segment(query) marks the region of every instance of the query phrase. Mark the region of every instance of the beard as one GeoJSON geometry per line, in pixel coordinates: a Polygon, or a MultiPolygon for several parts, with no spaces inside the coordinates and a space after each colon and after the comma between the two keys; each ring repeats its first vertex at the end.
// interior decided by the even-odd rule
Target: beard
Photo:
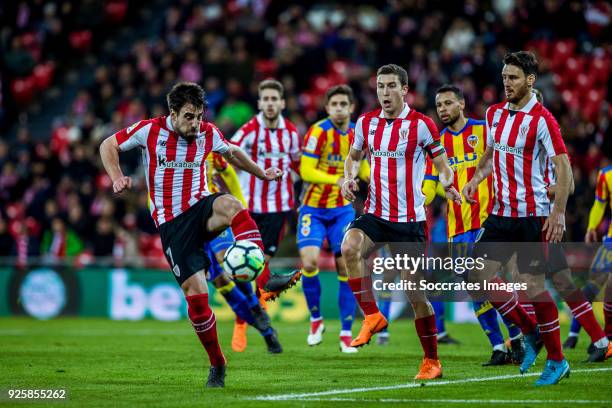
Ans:
{"type": "Polygon", "coordinates": [[[457,121],[458,120],[460,115],[458,114],[454,115],[456,116],[449,116],[449,117],[446,121],[442,120],[441,120],[443,124],[444,125],[448,127],[454,125],[457,121]]]}
{"type": "Polygon", "coordinates": [[[512,97],[507,99],[509,103],[516,103],[523,99],[525,95],[531,92],[530,89],[526,83],[524,85],[519,88],[517,88],[512,97]]]}

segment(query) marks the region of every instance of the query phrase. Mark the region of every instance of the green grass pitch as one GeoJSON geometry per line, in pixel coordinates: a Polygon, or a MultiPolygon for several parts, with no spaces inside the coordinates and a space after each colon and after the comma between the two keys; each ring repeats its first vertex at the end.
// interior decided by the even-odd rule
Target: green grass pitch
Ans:
{"type": "MultiPolygon", "coordinates": [[[[233,353],[230,347],[232,323],[224,322],[218,324],[219,335],[229,363],[225,389],[204,389],[208,366],[204,352],[187,321],[166,323],[154,321],[125,322],[91,319],[61,319],[50,321],[6,318],[0,320],[0,405],[39,406],[46,404],[78,406],[212,406],[222,408],[238,407],[331,406],[337,407],[390,406],[533,406],[612,406],[612,366],[610,361],[597,364],[583,364],[589,339],[583,332],[577,349],[565,353],[573,371],[570,378],[553,387],[536,388],[532,385],[538,376],[519,377],[517,366],[490,368],[480,366],[491,354],[485,336],[476,325],[448,325],[451,333],[464,343],[459,346],[439,346],[445,378],[423,386],[413,381],[421,356],[420,346],[411,321],[394,322],[390,327],[391,340],[387,348],[372,344],[351,355],[343,355],[338,350],[337,335],[340,323],[329,320],[323,344],[315,347],[306,346],[307,323],[276,323],[285,352],[281,355],[267,355],[262,338],[249,328],[249,345],[245,353],[233,353]],[[67,389],[68,398],[65,402],[8,401],[7,389],[67,389]],[[510,378],[490,379],[502,376],[510,378]]],[[[532,372],[541,372],[544,361],[541,356],[532,372]]]]}

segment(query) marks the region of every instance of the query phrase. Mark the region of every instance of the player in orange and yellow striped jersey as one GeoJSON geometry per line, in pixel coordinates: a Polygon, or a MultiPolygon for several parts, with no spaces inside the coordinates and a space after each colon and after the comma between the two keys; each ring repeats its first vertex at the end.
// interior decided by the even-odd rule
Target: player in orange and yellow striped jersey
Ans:
{"type": "MultiPolygon", "coordinates": [[[[340,190],[344,180],[344,162],[348,155],[354,132],[354,124],[349,120],[354,108],[354,97],[351,88],[345,85],[331,87],[327,92],[325,108],[329,116],[313,125],[305,136],[303,152],[300,164],[301,177],[305,183],[302,204],[299,210],[297,242],[303,266],[302,271],[302,285],[311,316],[311,325],[307,340],[308,345],[313,346],[321,343],[324,326],[320,308],[321,285],[318,276],[318,261],[321,248],[326,237],[335,255],[339,282],[339,304],[342,328],[340,335],[340,348],[342,352],[353,353],[358,350],[350,345],[352,338],[351,329],[354,318],[355,300],[347,282],[348,278],[344,261],[341,256],[341,244],[346,228],[355,219],[355,213],[350,202],[343,197],[340,190]]],[[[369,167],[364,160],[359,176],[367,180],[369,176],[369,167]]]]}
{"type": "MultiPolygon", "coordinates": [[[[598,172],[595,194],[595,200],[590,212],[587,232],[585,236],[585,241],[590,243],[598,241],[597,229],[603,218],[607,207],[612,208],[612,165],[603,168],[598,172]]],[[[603,244],[598,251],[593,262],[592,270],[605,271],[609,272],[612,266],[609,260],[612,256],[612,223],[603,239],[603,244]]],[[[612,275],[608,275],[604,299],[604,314],[605,326],[604,330],[608,339],[612,340],[612,275]]],[[[612,354],[608,353],[606,357],[611,358],[612,354]]]]}
{"type": "MultiPolygon", "coordinates": [[[[441,142],[447,153],[449,164],[454,172],[454,187],[460,191],[473,176],[477,168],[478,163],[486,147],[486,122],[464,117],[465,102],[461,89],[451,85],[444,85],[436,91],[436,108],[439,118],[446,127],[440,132],[441,142]]],[[[448,200],[447,210],[448,240],[453,243],[453,251],[459,249],[461,243],[467,245],[476,241],[481,230],[481,226],[491,210],[493,185],[491,176],[486,182],[480,184],[476,203],[471,204],[464,200],[461,205],[448,200]]],[[[491,359],[483,365],[501,365],[510,361],[510,356],[497,320],[497,312],[489,302],[474,302],[474,310],[481,326],[487,335],[493,348],[491,359]]],[[[438,177],[432,165],[428,163],[423,189],[426,196],[426,204],[432,203],[437,191],[438,177]]],[[[512,348],[517,350],[511,358],[519,360],[521,347],[521,334],[519,328],[506,321],[510,335],[512,348]]],[[[431,302],[435,309],[440,343],[444,343],[444,337],[439,335],[444,333],[444,304],[440,302],[431,302]]],[[[444,191],[438,194],[444,197],[444,191]]]]}

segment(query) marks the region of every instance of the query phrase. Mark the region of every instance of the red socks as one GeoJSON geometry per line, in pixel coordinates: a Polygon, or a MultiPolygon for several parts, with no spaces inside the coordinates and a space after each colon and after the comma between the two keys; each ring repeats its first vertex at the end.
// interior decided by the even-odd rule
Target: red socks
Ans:
{"type": "MultiPolygon", "coordinates": [[[[495,301],[491,300],[491,304],[498,310],[501,315],[509,320],[514,324],[521,329],[522,333],[526,334],[533,333],[536,329],[536,324],[535,322],[517,301],[513,293],[509,293],[505,291],[499,290],[490,292],[490,299],[495,299],[495,301]]],[[[496,277],[490,281],[492,282],[503,283],[504,281],[498,277],[496,277]]]]}
{"type": "Polygon", "coordinates": [[[417,335],[418,335],[426,358],[434,359],[438,360],[437,345],[437,332],[435,315],[415,319],[415,324],[417,335]]]}
{"type": "Polygon", "coordinates": [[[549,292],[545,291],[534,298],[532,303],[536,313],[539,329],[540,336],[546,348],[548,355],[548,359],[556,361],[560,361],[564,358],[562,351],[560,337],[560,330],[557,307],[549,292]]]}
{"type": "MultiPolygon", "coordinates": [[[[258,245],[263,253],[264,249],[262,239],[258,228],[255,222],[250,215],[247,209],[243,209],[234,216],[231,223],[231,227],[236,241],[241,240],[248,240],[253,242],[258,245]]],[[[267,262],[264,269],[258,278],[256,279],[257,287],[262,289],[268,281],[270,276],[270,271],[267,262]]]]}
{"type": "Polygon", "coordinates": [[[256,283],[258,288],[262,290],[270,278],[270,272],[269,265],[270,264],[266,263],[264,269],[261,273],[256,279],[256,283]]]}
{"type": "Polygon", "coordinates": [[[230,225],[236,241],[241,240],[248,240],[253,242],[258,245],[263,253],[264,249],[262,239],[258,227],[250,215],[247,209],[244,209],[234,215],[230,225]]]}
{"type": "Polygon", "coordinates": [[[565,299],[567,304],[571,310],[573,316],[587,332],[591,338],[591,342],[595,342],[607,336],[601,328],[594,315],[591,305],[584,296],[582,290],[577,289],[565,299]]]}
{"type": "Polygon", "coordinates": [[[367,276],[366,277],[356,278],[349,278],[348,281],[349,286],[358,303],[365,315],[370,315],[379,312],[372,290],[372,281],[371,277],[367,276]]]}
{"type": "Polygon", "coordinates": [[[188,305],[188,314],[198,338],[206,350],[208,354],[211,366],[217,367],[226,365],[226,360],[221,350],[217,336],[215,315],[210,308],[208,301],[208,294],[200,294],[186,297],[188,305]]]}

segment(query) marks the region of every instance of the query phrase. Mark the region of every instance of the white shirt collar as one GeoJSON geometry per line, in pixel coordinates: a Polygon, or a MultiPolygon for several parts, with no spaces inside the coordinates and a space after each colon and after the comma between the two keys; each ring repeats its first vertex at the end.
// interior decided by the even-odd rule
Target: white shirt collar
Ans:
{"type": "MultiPolygon", "coordinates": [[[[403,109],[397,118],[400,119],[405,119],[409,114],[411,110],[407,103],[404,103],[403,109]]],[[[381,118],[385,118],[384,113],[385,112],[381,109],[379,116],[381,118]]]]}
{"type": "MultiPolygon", "coordinates": [[[[257,120],[260,126],[266,128],[266,125],[264,120],[264,116],[263,112],[259,112],[256,117],[257,120]]],[[[282,114],[279,114],[278,124],[277,129],[285,129],[286,125],[285,120],[282,114]]]]}
{"type": "MultiPolygon", "coordinates": [[[[530,112],[537,102],[537,100],[536,95],[532,93],[532,95],[530,99],[527,104],[526,104],[519,110],[518,111],[525,113],[526,113],[530,112]]],[[[509,106],[509,102],[506,102],[505,109],[506,109],[510,110],[509,106]]]]}

